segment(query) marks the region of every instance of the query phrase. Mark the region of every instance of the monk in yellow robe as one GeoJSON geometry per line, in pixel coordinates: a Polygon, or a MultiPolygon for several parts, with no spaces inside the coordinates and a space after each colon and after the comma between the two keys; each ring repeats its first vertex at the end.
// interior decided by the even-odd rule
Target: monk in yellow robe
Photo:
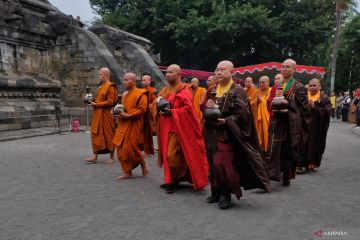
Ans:
{"type": "MultiPolygon", "coordinates": [[[[141,80],[143,88],[147,90],[149,95],[149,100],[148,98],[149,103],[149,107],[152,108],[153,105],[157,103],[155,102],[156,98],[156,89],[152,87],[151,86],[152,79],[150,75],[148,74],[143,74],[142,76],[142,80],[141,80]]],[[[155,113],[153,112],[150,113],[150,118],[151,130],[154,137],[156,134],[156,110],[155,113]]]]}
{"type": "Polygon", "coordinates": [[[148,99],[148,90],[136,88],[136,75],[133,73],[126,73],[124,76],[123,83],[127,91],[123,93],[122,100],[124,111],[119,113],[118,124],[113,142],[116,146],[118,159],[124,174],[118,177],[119,180],[132,177],[132,170],[136,168],[139,164],[141,167],[143,176],[146,176],[148,172],[148,168],[141,151],[144,150],[146,154],[154,154],[152,146],[152,138],[150,126],[148,99]]]}
{"type": "Polygon", "coordinates": [[[196,115],[197,118],[200,123],[202,123],[203,119],[203,115],[201,110],[203,105],[206,93],[206,89],[201,87],[199,87],[199,80],[196,78],[192,78],[191,82],[191,86],[190,89],[192,93],[193,97],[194,108],[196,115]]]}
{"type": "Polygon", "coordinates": [[[91,139],[93,151],[94,155],[86,160],[89,163],[97,163],[98,154],[110,153],[110,158],[106,162],[110,164],[113,163],[114,157],[114,148],[113,139],[115,132],[115,122],[111,111],[117,101],[118,91],[116,85],[110,81],[110,70],[107,68],[102,68],[99,72],[99,78],[101,82],[101,85],[98,90],[97,96],[94,102],[89,102],[89,105],[94,107],[92,119],[91,130],[91,139]]]}
{"type": "Polygon", "coordinates": [[[270,115],[268,110],[267,103],[268,98],[270,95],[271,90],[269,86],[270,81],[268,76],[262,76],[259,80],[259,84],[258,105],[258,110],[257,119],[258,123],[257,128],[258,139],[262,150],[264,151],[262,152],[267,152],[268,150],[268,132],[270,115]]]}
{"type": "Polygon", "coordinates": [[[258,120],[257,122],[258,114],[258,108],[257,110],[258,104],[258,94],[259,90],[255,87],[253,83],[253,79],[251,77],[247,77],[245,80],[245,84],[246,92],[250,105],[252,113],[253,121],[254,119],[255,128],[258,129],[258,120]]]}

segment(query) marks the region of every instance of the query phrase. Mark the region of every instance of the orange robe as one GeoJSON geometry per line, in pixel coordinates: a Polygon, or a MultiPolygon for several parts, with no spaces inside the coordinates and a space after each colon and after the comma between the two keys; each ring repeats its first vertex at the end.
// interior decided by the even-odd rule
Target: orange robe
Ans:
{"type": "MultiPolygon", "coordinates": [[[[149,95],[149,100],[148,98],[149,104],[149,108],[151,109],[156,108],[156,103],[155,101],[157,97],[156,98],[155,92],[155,88],[149,87],[144,88],[148,91],[149,95]]],[[[152,135],[155,136],[156,134],[156,111],[151,111],[150,114],[150,122],[152,135]]]]}
{"type": "Polygon", "coordinates": [[[258,111],[257,118],[258,124],[257,129],[258,139],[261,147],[264,152],[267,152],[268,148],[268,132],[270,115],[268,111],[267,105],[267,101],[271,91],[271,88],[266,89],[268,90],[263,91],[259,90],[259,94],[261,97],[261,102],[258,103],[258,111]]]}
{"type": "Polygon", "coordinates": [[[117,156],[124,173],[129,173],[140,164],[144,163],[144,159],[141,151],[144,150],[146,154],[153,154],[152,143],[152,137],[151,135],[148,106],[148,92],[144,89],[136,88],[123,94],[122,101],[126,112],[132,116],[128,119],[118,118],[118,125],[113,142],[116,146],[117,150],[117,156]]]}
{"type": "Polygon", "coordinates": [[[206,90],[207,89],[199,87],[195,90],[192,88],[190,88],[192,92],[193,96],[193,100],[195,113],[197,118],[200,123],[202,123],[203,114],[201,110],[203,102],[205,98],[206,90]]]}
{"type": "Polygon", "coordinates": [[[257,96],[259,92],[259,91],[256,87],[252,87],[247,89],[246,90],[246,94],[247,94],[250,105],[252,112],[253,119],[254,121],[254,125],[257,130],[258,128],[258,120],[257,122],[258,114],[258,103],[257,96]]]}
{"type": "Polygon", "coordinates": [[[95,101],[96,105],[94,108],[93,112],[91,128],[91,137],[93,152],[96,154],[101,154],[113,152],[114,150],[113,138],[115,133],[115,122],[112,114],[111,113],[112,107],[116,104],[117,100],[118,91],[116,85],[113,83],[109,82],[100,86],[98,90],[97,96],[95,101]]]}

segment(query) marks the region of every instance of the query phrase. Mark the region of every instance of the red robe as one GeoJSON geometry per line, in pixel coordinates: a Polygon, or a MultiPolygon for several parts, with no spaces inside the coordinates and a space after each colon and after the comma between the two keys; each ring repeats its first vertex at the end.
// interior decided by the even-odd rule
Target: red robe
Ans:
{"type": "Polygon", "coordinates": [[[189,169],[194,189],[203,189],[208,183],[208,173],[209,169],[206,156],[204,140],[202,136],[200,127],[194,111],[192,100],[192,94],[185,84],[181,84],[181,85],[176,93],[171,93],[164,97],[166,99],[170,102],[172,107],[170,116],[160,116],[159,123],[159,132],[158,136],[159,146],[159,165],[164,167],[164,180],[165,184],[171,183],[172,180],[167,158],[168,140],[169,132],[175,132],[179,138],[181,146],[187,165],[189,169]]]}

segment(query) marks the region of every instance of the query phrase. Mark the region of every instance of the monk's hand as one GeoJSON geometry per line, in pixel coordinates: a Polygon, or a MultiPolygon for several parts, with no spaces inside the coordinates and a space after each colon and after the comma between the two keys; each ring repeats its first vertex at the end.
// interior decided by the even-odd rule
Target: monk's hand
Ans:
{"type": "Polygon", "coordinates": [[[216,125],[218,125],[218,126],[226,124],[226,120],[223,118],[219,118],[217,119],[218,121],[216,125]]]}
{"type": "Polygon", "coordinates": [[[96,103],[92,101],[88,101],[90,102],[86,105],[95,107],[96,105],[96,103]]]}
{"type": "Polygon", "coordinates": [[[276,92],[276,97],[283,96],[283,91],[279,89],[277,89],[276,92]]]}
{"type": "Polygon", "coordinates": [[[119,118],[124,119],[129,119],[131,116],[132,115],[124,112],[120,112],[119,114],[119,118]]]}
{"type": "Polygon", "coordinates": [[[313,101],[309,100],[309,104],[310,108],[314,108],[315,104],[313,101]]]}
{"type": "Polygon", "coordinates": [[[213,108],[214,107],[216,103],[211,99],[209,99],[206,104],[207,107],[209,108],[213,108]]]}
{"type": "Polygon", "coordinates": [[[259,104],[262,100],[261,96],[258,94],[257,97],[257,101],[259,104]]]}
{"type": "Polygon", "coordinates": [[[158,113],[162,116],[168,116],[172,115],[171,110],[168,108],[163,109],[166,111],[161,111],[158,113]]]}

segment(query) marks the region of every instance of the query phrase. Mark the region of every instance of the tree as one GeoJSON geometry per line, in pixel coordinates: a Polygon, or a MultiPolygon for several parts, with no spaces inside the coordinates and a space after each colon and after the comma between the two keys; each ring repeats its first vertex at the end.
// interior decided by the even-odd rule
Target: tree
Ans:
{"type": "MultiPolygon", "coordinates": [[[[100,15],[103,23],[114,26],[147,38],[153,42],[155,54],[160,52],[163,65],[178,63],[184,67],[212,71],[219,60],[226,59],[232,60],[236,66],[255,64],[268,61],[280,61],[290,57],[296,59],[298,63],[308,65],[318,65],[327,66],[329,61],[329,50],[333,44],[331,38],[335,24],[335,18],[334,14],[335,2],[328,0],[227,0],[134,0],[130,1],[120,0],[90,0],[91,5],[100,15]]],[[[344,21],[349,17],[345,14],[344,21]]]]}

